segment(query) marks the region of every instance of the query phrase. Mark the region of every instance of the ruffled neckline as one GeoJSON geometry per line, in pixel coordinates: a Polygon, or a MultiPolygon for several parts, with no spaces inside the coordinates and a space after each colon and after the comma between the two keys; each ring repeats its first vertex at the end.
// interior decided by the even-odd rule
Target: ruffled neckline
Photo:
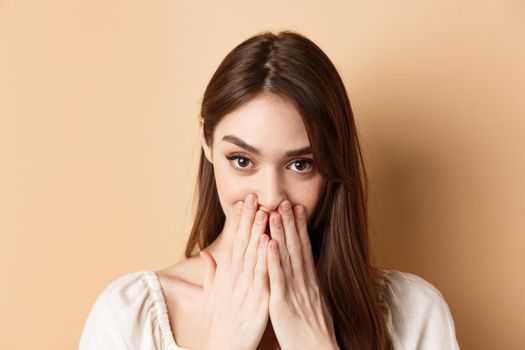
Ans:
{"type": "Polygon", "coordinates": [[[162,339],[168,350],[190,350],[177,345],[172,331],[170,325],[167,307],[162,288],[158,276],[154,271],[149,270],[145,270],[141,272],[155,300],[157,318],[159,323],[162,339]]]}

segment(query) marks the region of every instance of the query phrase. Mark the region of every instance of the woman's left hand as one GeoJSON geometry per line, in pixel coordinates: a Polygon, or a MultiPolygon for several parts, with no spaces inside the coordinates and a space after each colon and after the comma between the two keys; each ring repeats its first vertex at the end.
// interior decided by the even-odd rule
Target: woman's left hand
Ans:
{"type": "Polygon", "coordinates": [[[307,227],[307,221],[305,209],[302,205],[297,205],[292,208],[289,200],[284,200],[279,207],[279,213],[275,213],[270,216],[270,227],[271,239],[269,243],[268,262],[268,269],[270,284],[269,314],[273,328],[281,349],[338,349],[337,343],[333,326],[333,320],[325,305],[318,284],[307,227]]]}

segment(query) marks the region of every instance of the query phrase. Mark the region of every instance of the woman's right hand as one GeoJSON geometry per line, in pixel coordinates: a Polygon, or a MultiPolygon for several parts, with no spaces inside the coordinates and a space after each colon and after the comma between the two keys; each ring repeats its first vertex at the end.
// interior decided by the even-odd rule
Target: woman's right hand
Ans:
{"type": "Polygon", "coordinates": [[[246,197],[244,204],[240,202],[236,203],[231,223],[227,226],[223,232],[226,245],[231,250],[231,254],[226,254],[225,259],[217,264],[211,254],[205,251],[201,251],[201,257],[204,263],[204,307],[205,349],[228,349],[237,350],[256,349],[266,328],[269,318],[268,308],[269,298],[269,289],[267,263],[267,248],[269,237],[264,233],[267,222],[267,214],[261,210],[257,212],[263,216],[256,216],[258,206],[256,196],[251,194],[246,197]]]}

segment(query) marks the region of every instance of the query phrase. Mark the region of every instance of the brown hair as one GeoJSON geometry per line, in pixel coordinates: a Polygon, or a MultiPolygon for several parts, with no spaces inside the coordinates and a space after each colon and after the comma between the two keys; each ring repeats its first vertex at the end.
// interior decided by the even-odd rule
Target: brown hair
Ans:
{"type": "MultiPolygon", "coordinates": [[[[264,32],[249,38],[237,46],[225,57],[212,77],[204,93],[201,111],[206,142],[211,145],[215,128],[223,117],[259,94],[265,92],[273,93],[292,102],[301,115],[311,144],[315,166],[327,181],[308,225],[320,288],[334,321],[337,342],[341,349],[390,349],[391,345],[386,329],[376,287],[377,270],[371,265],[368,238],[367,201],[367,178],[352,111],[344,84],[335,67],[323,51],[314,43],[302,35],[291,31],[283,31],[276,34],[264,32]]],[[[191,257],[196,248],[203,249],[214,241],[224,226],[225,218],[219,199],[212,165],[201,151],[195,198],[198,198],[195,219],[185,251],[186,258],[191,257]]]]}

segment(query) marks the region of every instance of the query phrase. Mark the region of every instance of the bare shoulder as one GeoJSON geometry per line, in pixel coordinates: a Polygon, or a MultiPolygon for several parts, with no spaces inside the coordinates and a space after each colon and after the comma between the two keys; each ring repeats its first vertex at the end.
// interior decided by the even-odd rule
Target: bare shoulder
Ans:
{"type": "Polygon", "coordinates": [[[202,263],[197,255],[192,257],[183,259],[179,262],[165,268],[161,270],[155,271],[158,277],[168,282],[183,282],[195,285],[202,288],[202,282],[203,270],[202,263]]]}
{"type": "Polygon", "coordinates": [[[203,292],[201,276],[201,262],[199,257],[191,257],[161,270],[155,271],[158,277],[164,297],[167,309],[170,326],[176,344],[180,347],[190,349],[201,347],[202,336],[202,322],[201,317],[203,310],[203,292]]]}
{"type": "Polygon", "coordinates": [[[203,269],[201,259],[197,256],[184,259],[179,262],[160,270],[154,271],[157,275],[166,299],[168,306],[170,306],[193,303],[197,302],[203,290],[202,283],[203,269]]]}

